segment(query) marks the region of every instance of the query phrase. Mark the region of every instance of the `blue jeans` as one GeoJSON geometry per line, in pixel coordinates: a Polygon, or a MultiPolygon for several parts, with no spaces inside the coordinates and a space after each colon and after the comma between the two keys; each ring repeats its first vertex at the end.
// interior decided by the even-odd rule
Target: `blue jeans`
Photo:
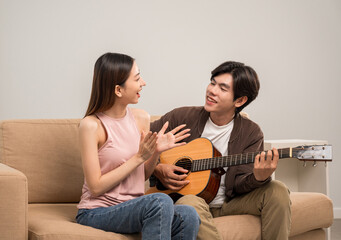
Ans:
{"type": "Polygon", "coordinates": [[[142,232],[142,239],[150,240],[155,239],[166,240],[171,239],[178,240],[182,239],[185,240],[196,239],[200,223],[200,219],[196,211],[193,207],[185,205],[174,205],[172,200],[168,195],[161,193],[153,193],[155,194],[145,195],[114,206],[91,209],[79,209],[76,219],[78,223],[107,231],[119,233],[133,233],[142,232]]]}

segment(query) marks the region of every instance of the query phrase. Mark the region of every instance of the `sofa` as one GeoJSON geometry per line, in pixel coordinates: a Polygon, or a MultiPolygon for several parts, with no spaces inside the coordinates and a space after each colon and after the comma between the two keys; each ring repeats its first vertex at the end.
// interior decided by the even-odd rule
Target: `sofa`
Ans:
{"type": "MultiPolygon", "coordinates": [[[[79,119],[33,119],[29,120],[6,120],[0,122],[0,240],[24,239],[37,240],[77,240],[88,240],[141,239],[141,234],[118,234],[80,225],[75,222],[75,216],[77,212],[76,206],[80,198],[83,181],[82,167],[78,143],[78,131],[79,119]]],[[[330,227],[333,221],[333,209],[332,200],[322,193],[291,192],[292,208],[292,222],[290,240],[301,240],[305,239],[316,240],[326,239],[326,228],[330,227]]],[[[236,215],[216,218],[214,220],[224,240],[230,239],[236,240],[261,239],[261,221],[259,217],[250,215],[236,215]]]]}

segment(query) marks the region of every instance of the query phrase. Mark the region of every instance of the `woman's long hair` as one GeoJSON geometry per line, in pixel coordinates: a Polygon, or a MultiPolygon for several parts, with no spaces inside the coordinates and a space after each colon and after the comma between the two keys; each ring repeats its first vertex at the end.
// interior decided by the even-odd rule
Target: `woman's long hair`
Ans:
{"type": "Polygon", "coordinates": [[[85,117],[96,113],[105,111],[112,107],[115,101],[115,86],[118,85],[123,86],[125,82],[129,76],[134,62],[133,58],[127,55],[116,53],[106,53],[99,58],[95,63],[93,81],[91,95],[88,107],[86,112],[85,117]]]}

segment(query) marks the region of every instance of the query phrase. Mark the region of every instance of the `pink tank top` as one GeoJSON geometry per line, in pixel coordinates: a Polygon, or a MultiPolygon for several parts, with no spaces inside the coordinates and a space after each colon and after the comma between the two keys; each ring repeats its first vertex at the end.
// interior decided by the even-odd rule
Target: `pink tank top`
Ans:
{"type": "MultiPolygon", "coordinates": [[[[140,133],[138,129],[132,112],[127,107],[127,112],[124,118],[118,119],[112,118],[102,113],[96,114],[102,123],[107,133],[107,139],[103,146],[98,151],[101,173],[104,174],[116,168],[127,161],[138,152],[140,139],[140,133]]],[[[83,187],[81,199],[78,208],[80,209],[84,208],[89,209],[101,207],[106,207],[118,204],[138,197],[144,194],[144,185],[145,179],[144,168],[144,164],[142,164],[137,168],[125,179],[118,185],[109,191],[97,197],[92,196],[85,179],[83,187]]]]}

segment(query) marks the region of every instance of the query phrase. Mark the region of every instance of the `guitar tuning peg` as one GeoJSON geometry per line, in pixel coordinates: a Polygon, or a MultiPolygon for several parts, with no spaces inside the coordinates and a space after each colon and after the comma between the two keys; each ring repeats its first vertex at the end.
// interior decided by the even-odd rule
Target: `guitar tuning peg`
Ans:
{"type": "Polygon", "coordinates": [[[317,166],[317,162],[315,160],[312,166],[315,167],[317,166]]]}
{"type": "Polygon", "coordinates": [[[304,167],[306,167],[307,163],[306,165],[306,161],[304,161],[303,166],[304,167]]]}

